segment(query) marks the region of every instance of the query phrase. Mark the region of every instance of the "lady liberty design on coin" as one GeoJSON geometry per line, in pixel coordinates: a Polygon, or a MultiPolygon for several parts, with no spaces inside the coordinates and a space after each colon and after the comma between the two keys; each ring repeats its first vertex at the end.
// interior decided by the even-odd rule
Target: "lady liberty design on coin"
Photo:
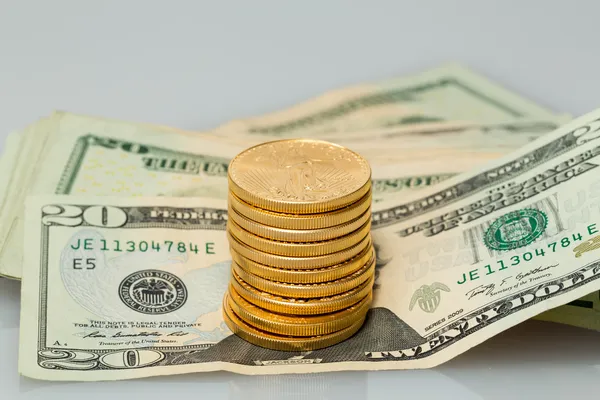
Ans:
{"type": "Polygon", "coordinates": [[[324,141],[306,139],[269,142],[249,149],[241,153],[232,160],[229,170],[229,180],[232,192],[242,200],[257,207],[277,212],[307,214],[327,211],[343,207],[356,201],[366,194],[371,188],[371,170],[367,161],[351,150],[324,141]]]}
{"type": "Polygon", "coordinates": [[[329,197],[333,194],[338,195],[348,191],[345,184],[353,179],[352,175],[337,167],[334,162],[340,160],[347,160],[340,151],[336,152],[330,148],[327,152],[321,153],[319,157],[312,156],[306,153],[304,146],[288,146],[282,150],[272,145],[272,152],[268,154],[260,154],[255,159],[257,163],[274,162],[280,172],[279,177],[281,179],[278,185],[274,185],[269,188],[272,195],[279,196],[285,199],[292,199],[300,201],[312,201],[329,197]],[[328,193],[332,188],[339,188],[334,192],[328,193]]]}

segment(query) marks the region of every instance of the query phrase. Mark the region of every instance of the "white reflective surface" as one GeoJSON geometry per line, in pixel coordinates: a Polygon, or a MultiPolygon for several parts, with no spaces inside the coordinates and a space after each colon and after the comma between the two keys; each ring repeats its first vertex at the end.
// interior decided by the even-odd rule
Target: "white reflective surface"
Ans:
{"type": "MultiPolygon", "coordinates": [[[[3,142],[8,131],[22,127],[54,109],[203,130],[231,119],[280,109],[339,86],[415,72],[448,61],[459,61],[546,106],[577,115],[600,106],[599,57],[597,50],[599,4],[593,1],[563,2],[508,0],[494,2],[470,1],[313,1],[291,2],[269,1],[237,2],[120,0],[97,2],[8,0],[0,4],[0,136],[3,142]]],[[[528,322],[486,342],[454,360],[432,370],[341,373],[252,377],[221,373],[198,374],[106,383],[53,383],[20,378],[17,372],[19,283],[0,279],[0,398],[92,399],[123,398],[149,399],[169,397],[203,399],[429,399],[559,399],[597,395],[600,388],[600,333],[542,322],[528,322]]]]}

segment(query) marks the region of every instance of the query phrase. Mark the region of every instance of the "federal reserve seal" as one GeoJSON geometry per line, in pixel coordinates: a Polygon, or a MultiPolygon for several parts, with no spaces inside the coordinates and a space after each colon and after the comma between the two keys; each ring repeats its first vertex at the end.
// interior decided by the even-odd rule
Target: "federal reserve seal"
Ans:
{"type": "Polygon", "coordinates": [[[541,236],[547,227],[548,219],[544,212],[534,209],[521,209],[505,214],[492,223],[485,233],[484,240],[485,245],[490,249],[505,251],[512,250],[526,246],[532,243],[541,236]]]}
{"type": "Polygon", "coordinates": [[[134,273],[126,277],[121,283],[119,287],[119,295],[122,301],[130,308],[138,312],[146,314],[165,314],[176,310],[183,306],[187,299],[187,289],[181,279],[169,272],[157,270],[146,270],[134,273]]]}

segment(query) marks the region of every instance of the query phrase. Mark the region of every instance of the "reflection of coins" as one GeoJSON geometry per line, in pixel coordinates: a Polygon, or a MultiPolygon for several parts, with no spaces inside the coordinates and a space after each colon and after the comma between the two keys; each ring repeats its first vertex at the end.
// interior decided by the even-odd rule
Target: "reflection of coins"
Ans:
{"type": "Polygon", "coordinates": [[[370,220],[358,229],[353,232],[341,237],[325,241],[304,243],[300,243],[276,241],[257,236],[243,229],[230,219],[227,227],[230,233],[240,241],[249,246],[267,253],[296,257],[311,256],[311,257],[335,253],[348,248],[356,244],[368,235],[370,231],[370,220]]]}
{"type": "Polygon", "coordinates": [[[266,253],[250,247],[240,241],[228,231],[227,235],[231,249],[243,256],[257,263],[284,269],[308,269],[321,268],[338,264],[350,259],[361,253],[371,243],[370,234],[368,235],[357,244],[349,248],[330,254],[312,257],[307,256],[303,257],[294,257],[277,255],[266,253]]]}
{"type": "Polygon", "coordinates": [[[230,163],[228,171],[229,190],[242,200],[259,208],[276,212],[303,214],[321,213],[337,209],[353,203],[366,194],[371,188],[371,170],[367,161],[356,153],[344,147],[323,141],[311,139],[286,139],[261,144],[250,148],[237,155],[230,163]]]}
{"type": "Polygon", "coordinates": [[[371,212],[365,212],[356,218],[332,227],[317,229],[288,229],[273,227],[256,222],[244,216],[238,212],[230,205],[228,209],[228,214],[231,220],[243,229],[257,236],[277,241],[294,242],[312,242],[328,240],[344,236],[358,229],[370,220],[371,216],[371,212]]]}
{"type": "Polygon", "coordinates": [[[280,336],[257,329],[249,325],[240,319],[231,308],[228,303],[228,295],[224,297],[223,312],[224,321],[232,332],[244,340],[258,346],[276,350],[289,351],[301,351],[316,350],[336,344],[354,335],[360,328],[364,322],[364,318],[357,321],[345,329],[327,335],[308,337],[300,337],[280,336]]]}
{"type": "Polygon", "coordinates": [[[258,223],[273,227],[288,229],[320,229],[335,226],[352,220],[370,210],[372,199],[370,190],[360,200],[355,203],[334,211],[326,213],[312,214],[289,214],[272,212],[255,207],[243,201],[230,192],[228,199],[229,204],[240,214],[258,223]]]}
{"type": "Polygon", "coordinates": [[[372,277],[375,269],[375,260],[373,259],[370,263],[366,264],[360,269],[352,274],[334,281],[329,282],[305,284],[299,284],[271,281],[248,272],[243,269],[236,262],[232,263],[233,271],[245,282],[259,290],[273,294],[287,297],[300,298],[312,298],[332,296],[341,293],[346,292],[362,284],[368,279],[372,277]]]}
{"type": "Polygon", "coordinates": [[[260,308],[246,301],[233,289],[228,292],[228,302],[235,314],[247,323],[261,330],[277,334],[295,336],[311,336],[327,334],[344,329],[359,320],[364,318],[368,310],[372,300],[372,294],[369,294],[353,306],[337,312],[323,315],[309,316],[297,316],[274,313],[260,308]]]}
{"type": "Polygon", "coordinates": [[[247,271],[253,274],[273,281],[293,283],[316,283],[336,280],[355,272],[364,266],[375,254],[372,246],[368,246],[357,256],[340,264],[328,267],[307,270],[299,269],[284,269],[272,267],[257,263],[249,259],[242,256],[232,249],[231,253],[233,261],[247,271]]]}
{"type": "Polygon", "coordinates": [[[388,238],[379,231],[374,231],[372,234],[373,245],[376,251],[377,257],[377,267],[385,266],[387,264],[392,260],[393,256],[393,245],[388,238]]]}
{"type": "Polygon", "coordinates": [[[308,315],[331,313],[348,307],[355,304],[367,295],[371,291],[373,282],[373,275],[365,283],[346,292],[331,296],[316,298],[305,299],[281,297],[266,292],[262,292],[243,281],[236,273],[232,271],[233,278],[231,284],[236,291],[247,301],[261,308],[275,312],[285,314],[308,315]]]}

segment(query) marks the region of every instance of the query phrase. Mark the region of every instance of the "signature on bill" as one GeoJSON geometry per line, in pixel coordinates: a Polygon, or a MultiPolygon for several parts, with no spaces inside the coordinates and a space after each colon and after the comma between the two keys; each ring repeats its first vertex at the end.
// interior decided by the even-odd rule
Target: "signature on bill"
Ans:
{"type": "Polygon", "coordinates": [[[484,285],[480,285],[466,292],[465,294],[469,300],[479,295],[490,296],[496,296],[496,295],[511,291],[521,284],[522,284],[525,279],[527,283],[531,283],[537,280],[549,277],[552,274],[545,272],[558,266],[558,263],[543,267],[537,267],[526,272],[519,273],[515,277],[516,283],[511,283],[509,280],[514,277],[511,276],[505,277],[500,283],[492,283],[484,285]]]}

